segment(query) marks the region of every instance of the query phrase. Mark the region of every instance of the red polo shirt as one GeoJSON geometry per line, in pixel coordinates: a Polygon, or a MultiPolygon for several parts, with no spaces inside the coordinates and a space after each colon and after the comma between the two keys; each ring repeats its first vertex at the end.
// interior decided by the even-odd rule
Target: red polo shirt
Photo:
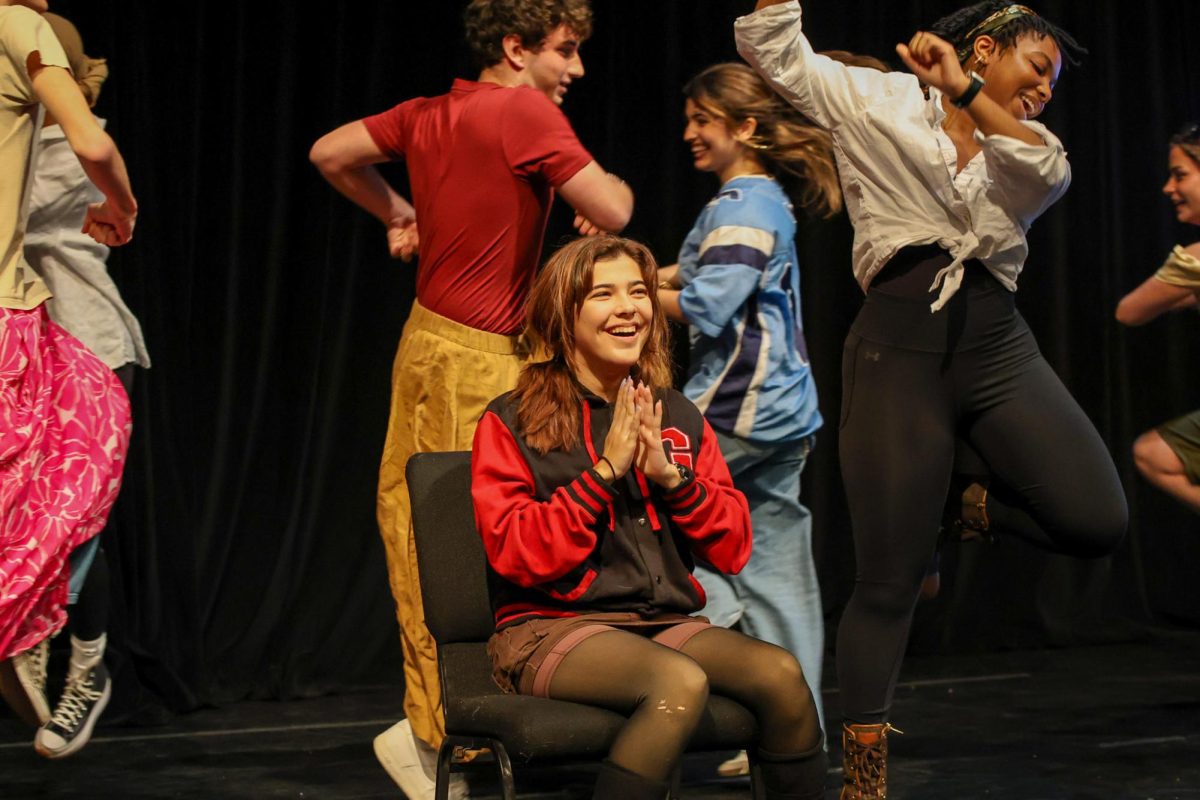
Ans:
{"type": "Polygon", "coordinates": [[[563,113],[549,98],[531,88],[456,80],[450,93],[432,98],[416,98],[362,121],[384,155],[406,162],[420,234],[417,297],[423,307],[472,328],[510,335],[522,329],[527,295],[537,268],[553,191],[594,159],[580,143],[563,113]]]}

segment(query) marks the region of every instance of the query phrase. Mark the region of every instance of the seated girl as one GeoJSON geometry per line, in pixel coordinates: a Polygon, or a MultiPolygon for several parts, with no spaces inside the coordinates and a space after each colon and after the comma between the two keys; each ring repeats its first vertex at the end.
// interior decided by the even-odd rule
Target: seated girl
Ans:
{"type": "Polygon", "coordinates": [[[498,629],[489,644],[496,680],[505,690],[601,706],[629,716],[600,771],[594,798],[662,799],[672,772],[702,716],[710,690],[739,701],[755,714],[761,731],[755,757],[767,798],[821,798],[827,761],[814,703],[797,660],[786,650],[713,625],[693,613],[704,607],[704,592],[691,574],[695,556],[730,574],[741,569],[751,553],[750,520],[746,500],[733,486],[713,431],[693,404],[670,386],[668,332],[655,292],[657,266],[647,248],[612,235],[578,239],[553,255],[532,287],[525,332],[534,356],[521,373],[516,390],[494,400],[479,423],[473,447],[473,496],[477,524],[488,555],[490,590],[498,629]]]}

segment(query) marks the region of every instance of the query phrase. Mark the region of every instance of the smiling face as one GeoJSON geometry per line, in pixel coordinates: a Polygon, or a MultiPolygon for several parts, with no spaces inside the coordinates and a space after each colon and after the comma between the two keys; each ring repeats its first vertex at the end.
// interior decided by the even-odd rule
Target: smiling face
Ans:
{"type": "Polygon", "coordinates": [[[1178,145],[1172,145],[1169,152],[1169,177],[1163,188],[1163,192],[1174,205],[1178,221],[1194,225],[1200,225],[1200,165],[1178,145]]]}
{"type": "Polygon", "coordinates": [[[584,75],[584,70],[579,52],[580,38],[566,26],[560,25],[547,36],[537,51],[526,51],[525,68],[523,74],[526,84],[535,88],[557,104],[561,105],[570,83],[584,75]]]}
{"type": "Polygon", "coordinates": [[[1034,119],[1040,115],[1051,98],[1062,67],[1062,55],[1053,37],[1028,34],[1018,38],[1012,46],[1001,51],[993,38],[986,36],[978,37],[975,46],[975,56],[982,65],[977,69],[985,79],[983,92],[996,102],[1007,109],[1019,120],[1034,119]]]}
{"type": "Polygon", "coordinates": [[[689,98],[685,102],[685,116],[686,122],[683,138],[691,150],[694,166],[697,170],[715,173],[723,183],[735,175],[750,172],[761,172],[762,168],[752,150],[738,138],[738,132],[748,136],[753,130],[753,121],[749,120],[741,126],[747,130],[732,131],[725,119],[689,98]]]}
{"type": "Polygon", "coordinates": [[[650,290],[637,262],[623,253],[613,258],[594,262],[592,286],[585,296],[576,316],[574,327],[574,361],[580,382],[596,392],[615,381],[619,382],[637,364],[650,333],[654,313],[650,290]]]}

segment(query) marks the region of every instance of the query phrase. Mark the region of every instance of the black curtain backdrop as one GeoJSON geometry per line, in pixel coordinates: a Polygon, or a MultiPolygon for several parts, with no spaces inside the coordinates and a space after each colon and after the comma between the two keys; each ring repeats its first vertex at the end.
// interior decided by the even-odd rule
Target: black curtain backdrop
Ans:
{"type": "MultiPolygon", "coordinates": [[[[77,22],[91,54],[108,57],[112,74],[97,108],[125,154],[142,209],[135,243],[112,254],[111,269],[146,332],[155,367],[138,375],[134,393],[135,431],[124,488],[105,542],[114,569],[111,649],[117,692],[115,715],[146,724],[186,709],[247,698],[288,698],[401,680],[396,628],[374,516],[375,473],[385,430],[391,361],[413,294],[413,268],[387,258],[382,227],[328,188],[306,159],[309,146],[323,132],[413,96],[442,93],[456,76],[472,77],[461,40],[462,2],[330,3],[314,7],[284,2],[169,4],[107,0],[55,0],[54,9],[77,22]]],[[[942,597],[918,609],[912,648],[955,652],[1129,639],[1165,625],[1196,627],[1200,598],[1192,589],[1200,554],[1197,520],[1136,477],[1128,448],[1139,431],[1196,406],[1200,321],[1193,313],[1126,331],[1112,320],[1116,300],[1146,277],[1173,244],[1196,236],[1178,225],[1162,195],[1168,135],[1184,120],[1200,117],[1200,77],[1192,34],[1200,29],[1200,4],[1191,1],[1070,3],[1056,0],[1039,8],[1068,27],[1093,53],[1082,66],[1065,72],[1045,120],[1067,143],[1075,174],[1070,193],[1035,225],[1018,301],[1048,357],[1108,441],[1123,477],[1134,517],[1129,536],[1113,558],[1088,564],[1049,556],[1012,542],[949,550],[942,597]]],[[[587,148],[636,190],[637,208],[628,232],[670,263],[699,209],[717,189],[712,176],[694,172],[682,141],[682,83],[709,63],[736,58],[731,25],[753,0],[595,0],[596,33],[582,50],[587,76],[572,86],[565,109],[587,148]]],[[[849,267],[850,228],[844,219],[804,222],[801,238],[806,325],[827,424],[803,480],[813,515],[830,640],[853,581],[852,546],[838,468],[836,431],[841,341],[861,299],[849,267]]],[[[956,5],[948,0],[811,2],[805,24],[817,48],[846,48],[897,61],[892,46],[956,5]]],[[[571,232],[562,208],[554,215],[546,252],[571,232]]]]}

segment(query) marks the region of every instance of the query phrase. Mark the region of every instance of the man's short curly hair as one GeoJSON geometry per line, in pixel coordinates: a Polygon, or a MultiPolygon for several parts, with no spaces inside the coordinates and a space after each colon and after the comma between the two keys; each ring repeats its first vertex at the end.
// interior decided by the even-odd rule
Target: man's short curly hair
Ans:
{"type": "Polygon", "coordinates": [[[504,58],[503,39],[510,34],[518,34],[524,47],[536,50],[547,36],[561,25],[565,25],[581,40],[588,38],[592,30],[592,13],[589,0],[471,0],[464,13],[466,39],[477,67],[483,69],[500,62],[504,58]]]}

